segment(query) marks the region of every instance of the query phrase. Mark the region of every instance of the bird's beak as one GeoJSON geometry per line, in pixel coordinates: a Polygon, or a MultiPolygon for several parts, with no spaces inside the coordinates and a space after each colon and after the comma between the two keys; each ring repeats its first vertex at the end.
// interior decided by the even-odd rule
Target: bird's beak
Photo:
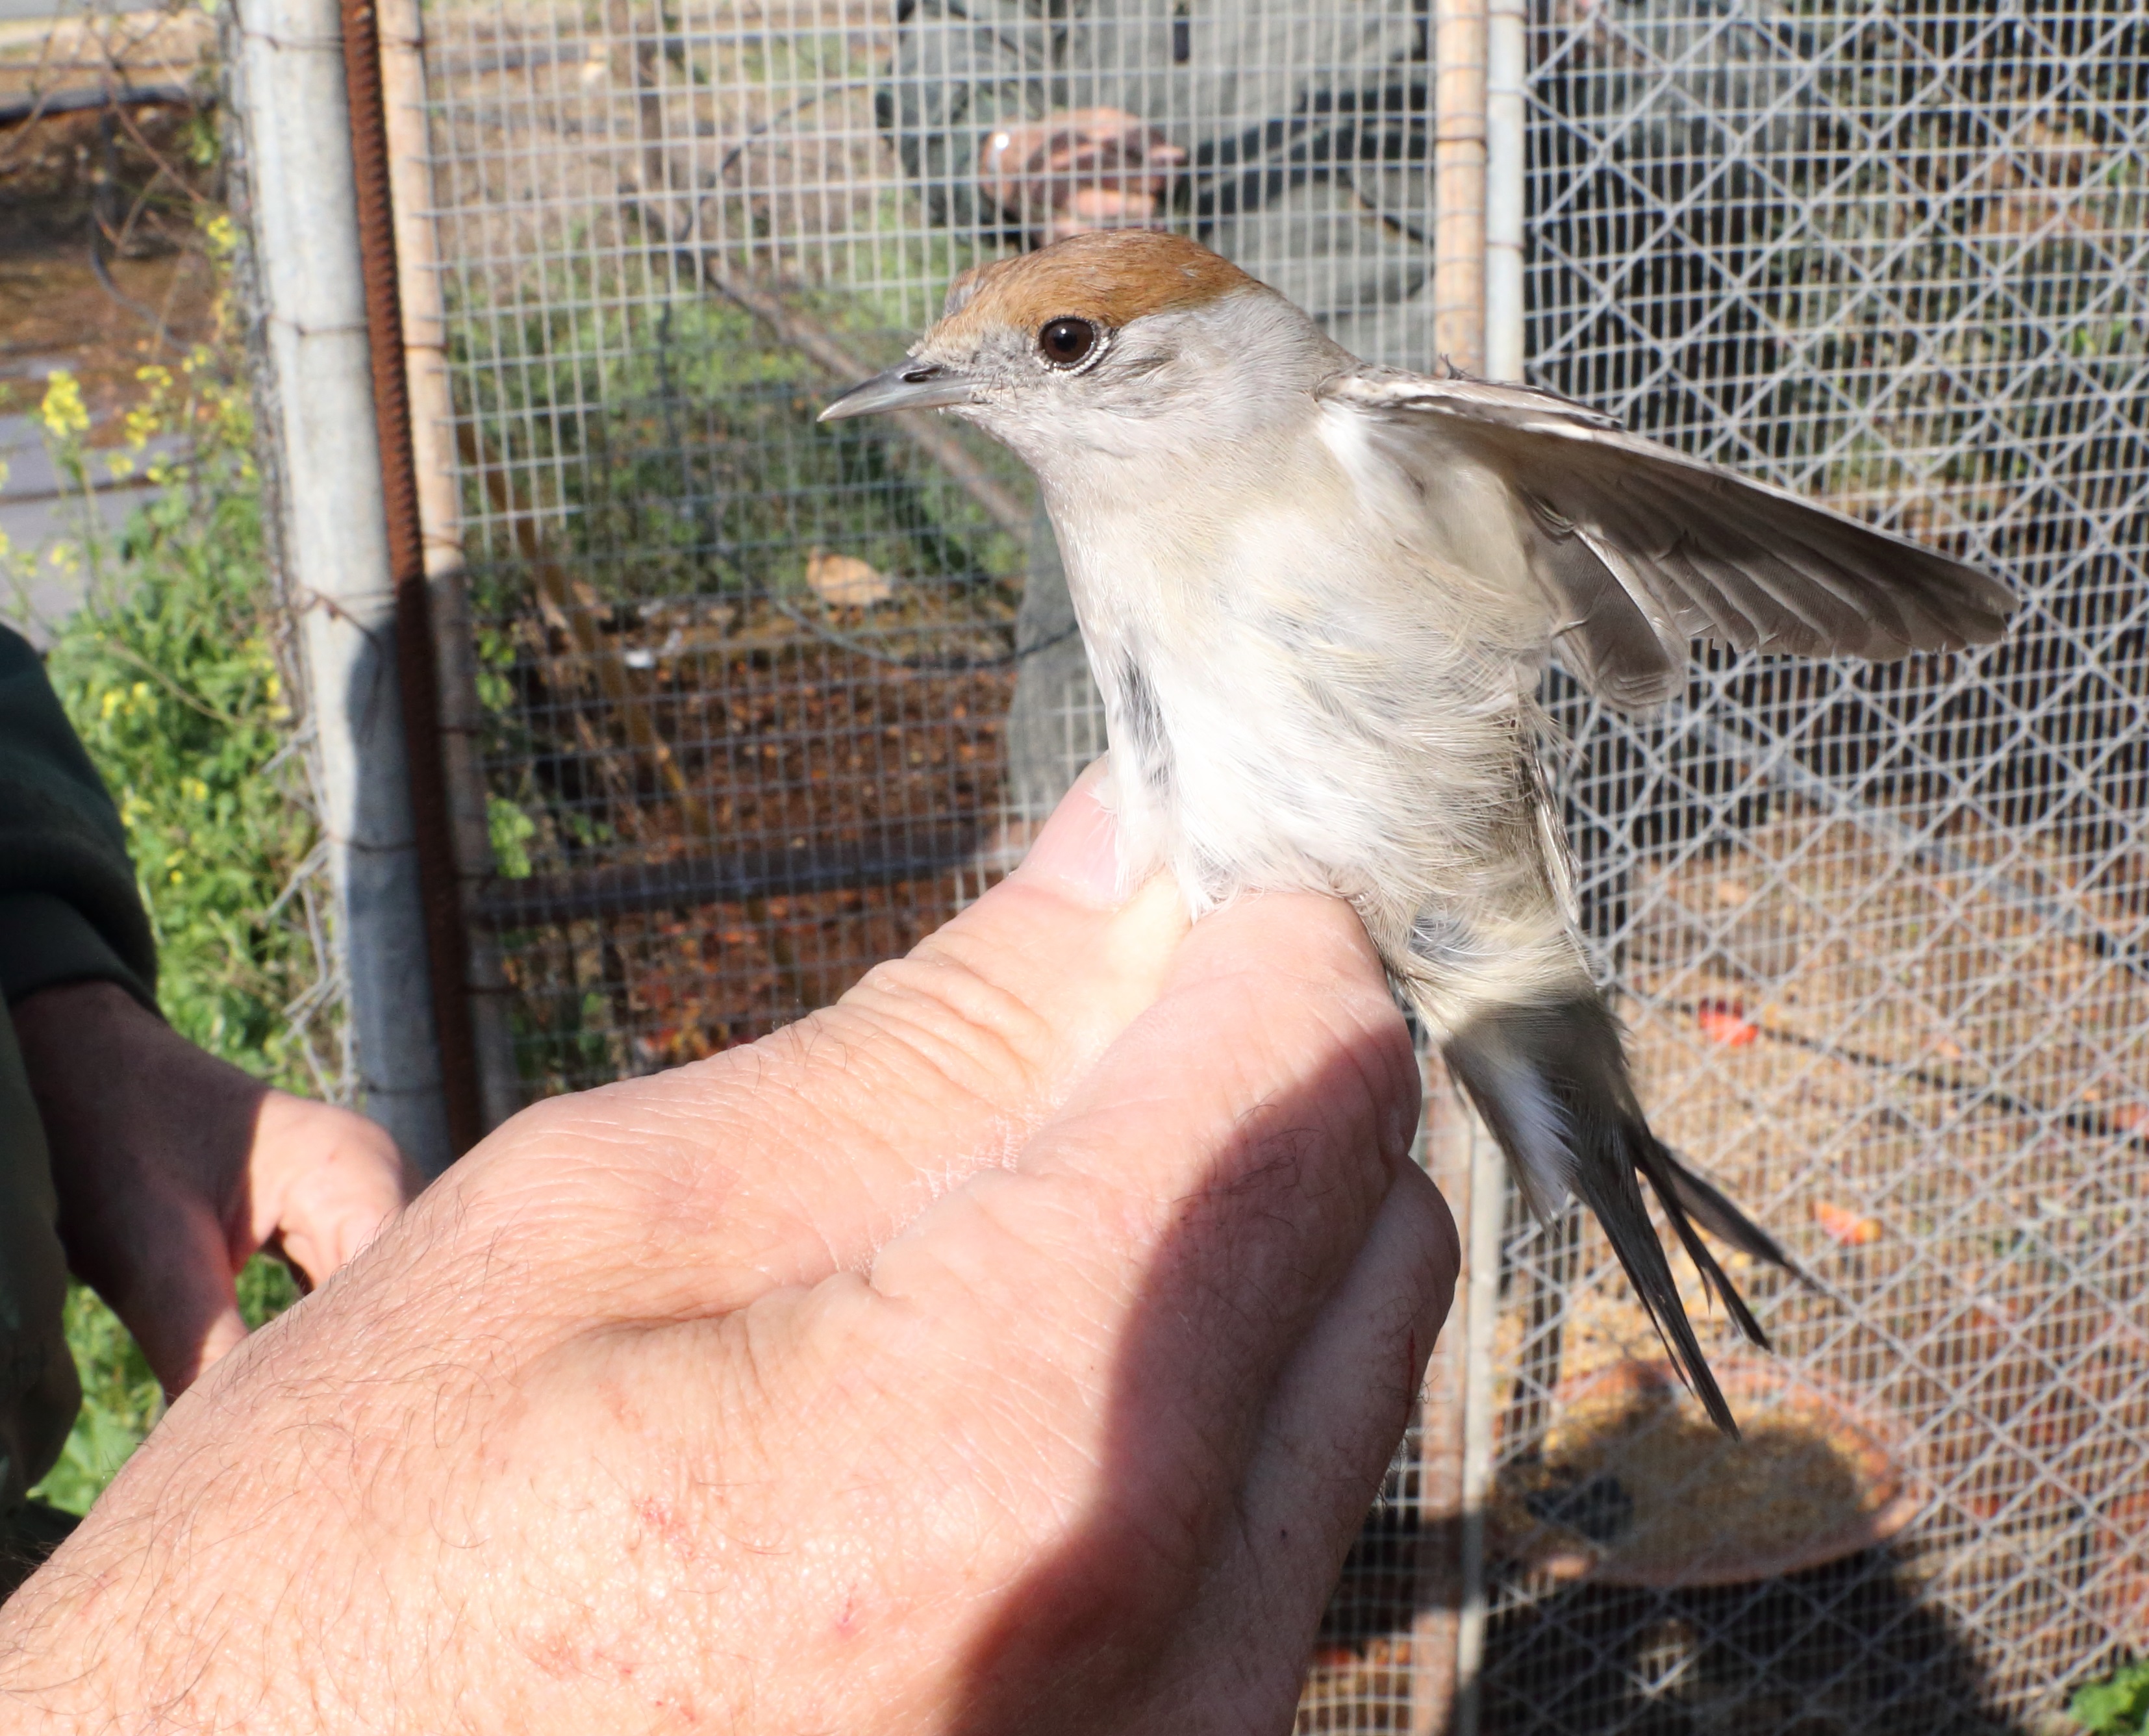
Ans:
{"type": "Polygon", "coordinates": [[[822,422],[883,412],[946,407],[969,403],[974,397],[974,383],[961,371],[941,365],[911,359],[852,388],[829,403],[817,419],[822,422]]]}

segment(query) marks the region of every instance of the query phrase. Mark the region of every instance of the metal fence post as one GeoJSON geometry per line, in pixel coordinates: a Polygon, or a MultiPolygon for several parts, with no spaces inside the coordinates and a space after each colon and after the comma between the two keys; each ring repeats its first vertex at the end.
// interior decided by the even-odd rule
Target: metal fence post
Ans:
{"type": "Polygon", "coordinates": [[[1525,0],[1488,0],[1486,95],[1485,304],[1484,369],[1489,379],[1520,381],[1524,363],[1525,293],[1524,281],[1527,148],[1525,91],[1527,74],[1527,20],[1525,0]]]}

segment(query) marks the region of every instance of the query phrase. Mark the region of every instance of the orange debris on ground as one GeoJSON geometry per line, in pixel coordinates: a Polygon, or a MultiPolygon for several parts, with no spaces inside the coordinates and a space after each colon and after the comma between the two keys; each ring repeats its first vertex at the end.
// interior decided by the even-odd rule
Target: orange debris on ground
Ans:
{"type": "Polygon", "coordinates": [[[1729,1047],[1742,1047],[1754,1043],[1759,1034],[1759,1026],[1745,1018],[1743,1008],[1737,1003],[1718,1000],[1704,1001],[1697,1009],[1698,1020],[1704,1034],[1715,1043],[1729,1047]]]}
{"type": "Polygon", "coordinates": [[[1824,1200],[1815,1199],[1811,1204],[1811,1215],[1825,1234],[1839,1245],[1847,1247],[1865,1246],[1879,1240],[1883,1228],[1880,1221],[1824,1200]]]}

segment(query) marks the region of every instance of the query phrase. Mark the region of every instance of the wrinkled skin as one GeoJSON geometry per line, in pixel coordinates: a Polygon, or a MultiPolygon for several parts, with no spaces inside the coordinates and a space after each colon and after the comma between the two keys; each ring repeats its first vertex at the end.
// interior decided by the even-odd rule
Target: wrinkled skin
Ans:
{"type": "Polygon", "coordinates": [[[1085,782],[1063,807],[1020,871],[905,959],[878,969],[837,1006],[747,1049],[526,1112],[459,1165],[324,1289],[229,1356],[179,1403],[78,1534],[0,1616],[0,1681],[14,1729],[807,1732],[1285,1731],[1318,1613],[1409,1408],[1455,1278],[1453,1226],[1409,1151],[1419,1074],[1372,949],[1346,906],[1311,895],[1248,898],[1188,928],[1177,890],[1164,881],[1119,900],[1111,823],[1085,782]]]}

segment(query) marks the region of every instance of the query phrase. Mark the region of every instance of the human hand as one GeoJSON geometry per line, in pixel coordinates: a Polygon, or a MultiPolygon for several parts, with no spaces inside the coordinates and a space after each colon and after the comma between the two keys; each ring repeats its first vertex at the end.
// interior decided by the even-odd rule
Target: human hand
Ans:
{"type": "Polygon", "coordinates": [[[1346,906],[1310,895],[1246,899],[1187,930],[1176,890],[1162,882],[1116,905],[1111,824],[1085,783],[1068,798],[1019,871],[903,960],[878,968],[836,1006],[742,1050],[526,1111],[439,1180],[335,1281],[245,1344],[176,1405],[75,1535],[0,1614],[0,1685],[27,1731],[159,1718],[217,1728],[999,1732],[1286,1729],[1319,1613],[1407,1413],[1453,1285],[1457,1245],[1443,1205],[1407,1156],[1421,1080],[1371,949],[1346,906]]]}
{"type": "Polygon", "coordinates": [[[352,1112],[273,1089],[189,1043],[113,984],[91,982],[41,989],[11,1009],[24,1064],[46,1132],[59,1203],[59,1230],[73,1271],[101,1293],[135,1337],[167,1394],[176,1395],[247,1335],[235,1296],[234,1276],[264,1246],[281,1253],[309,1283],[325,1282],[399,1209],[415,1184],[386,1131],[352,1112]]]}
{"type": "Polygon", "coordinates": [[[1169,143],[1163,130],[1120,109],[1095,108],[1056,112],[1040,121],[994,128],[984,138],[979,157],[980,192],[988,207],[1029,230],[1039,245],[1091,229],[1150,227],[1160,219],[1172,172],[1185,163],[1185,152],[1169,143]]]}

